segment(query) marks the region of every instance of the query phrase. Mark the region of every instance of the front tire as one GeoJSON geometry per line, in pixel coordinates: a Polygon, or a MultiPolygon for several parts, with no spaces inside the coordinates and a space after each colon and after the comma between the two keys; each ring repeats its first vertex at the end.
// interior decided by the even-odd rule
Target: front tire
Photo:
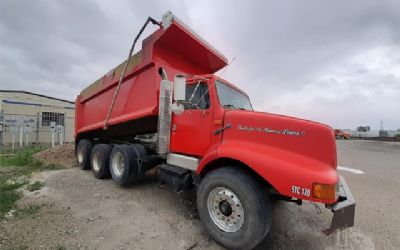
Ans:
{"type": "Polygon", "coordinates": [[[240,169],[232,167],[225,167],[213,171],[207,174],[201,182],[197,192],[197,206],[200,218],[204,226],[213,239],[225,247],[232,249],[251,249],[258,245],[264,238],[270,230],[271,222],[271,206],[267,195],[263,187],[248,173],[244,172],[240,169]]]}

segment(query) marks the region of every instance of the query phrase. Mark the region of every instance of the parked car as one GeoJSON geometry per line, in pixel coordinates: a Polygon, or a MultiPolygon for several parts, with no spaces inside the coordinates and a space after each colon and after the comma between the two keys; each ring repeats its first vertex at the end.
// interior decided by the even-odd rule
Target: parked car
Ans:
{"type": "Polygon", "coordinates": [[[334,133],[336,138],[339,139],[347,139],[351,138],[351,135],[348,133],[347,133],[342,130],[338,129],[334,129],[334,133]]]}

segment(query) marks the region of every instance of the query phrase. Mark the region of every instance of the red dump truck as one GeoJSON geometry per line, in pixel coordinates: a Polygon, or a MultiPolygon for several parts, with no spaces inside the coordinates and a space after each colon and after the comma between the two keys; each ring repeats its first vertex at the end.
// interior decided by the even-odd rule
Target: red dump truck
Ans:
{"type": "Polygon", "coordinates": [[[333,218],[328,232],[354,226],[355,202],[346,181],[337,173],[337,159],[335,137],[332,129],[325,125],[307,120],[274,114],[254,111],[247,94],[231,83],[214,74],[227,65],[227,59],[174,16],[171,12],[167,12],[159,22],[149,17],[137,36],[126,61],[83,90],[76,99],[75,139],[77,160],[81,169],[91,169],[95,177],[100,179],[110,177],[119,185],[130,185],[145,175],[148,170],[156,168],[160,182],[169,185],[176,191],[197,189],[197,207],[200,218],[205,228],[214,239],[225,247],[235,249],[252,249],[269,233],[271,225],[271,200],[278,199],[301,204],[303,200],[321,203],[333,212],[333,218]],[[133,55],[134,46],[139,36],[149,22],[160,27],[152,34],[143,40],[141,51],[133,55]]]}

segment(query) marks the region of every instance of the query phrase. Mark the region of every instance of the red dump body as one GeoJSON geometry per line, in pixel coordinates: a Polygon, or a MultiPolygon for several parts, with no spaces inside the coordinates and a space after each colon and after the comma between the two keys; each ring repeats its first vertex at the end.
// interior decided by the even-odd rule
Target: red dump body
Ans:
{"type": "MultiPolygon", "coordinates": [[[[135,120],[147,119],[143,125],[143,130],[136,133],[149,132],[155,129],[157,125],[156,119],[148,119],[158,115],[158,99],[160,82],[161,78],[158,71],[161,66],[171,80],[177,74],[191,74],[195,75],[212,74],[227,65],[227,61],[225,57],[196,35],[183,24],[178,21],[174,20],[168,28],[161,28],[142,41],[142,46],[137,65],[127,71],[108,122],[111,131],[113,126],[135,120]]],[[[115,71],[110,72],[97,81],[97,88],[89,93],[79,95],[76,100],[76,111],[75,138],[84,133],[101,130],[103,126],[116,88],[121,74],[115,71]]]]}

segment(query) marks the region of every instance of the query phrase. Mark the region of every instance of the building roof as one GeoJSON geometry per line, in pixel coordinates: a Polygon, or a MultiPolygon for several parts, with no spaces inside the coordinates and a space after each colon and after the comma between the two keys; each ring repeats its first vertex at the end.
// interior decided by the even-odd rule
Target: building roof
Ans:
{"type": "Polygon", "coordinates": [[[51,97],[46,95],[38,94],[26,91],[16,90],[1,90],[0,88],[0,92],[9,93],[20,93],[33,95],[50,99],[64,102],[71,104],[75,104],[74,103],[73,101],[70,101],[53,97],[51,97]]]}

